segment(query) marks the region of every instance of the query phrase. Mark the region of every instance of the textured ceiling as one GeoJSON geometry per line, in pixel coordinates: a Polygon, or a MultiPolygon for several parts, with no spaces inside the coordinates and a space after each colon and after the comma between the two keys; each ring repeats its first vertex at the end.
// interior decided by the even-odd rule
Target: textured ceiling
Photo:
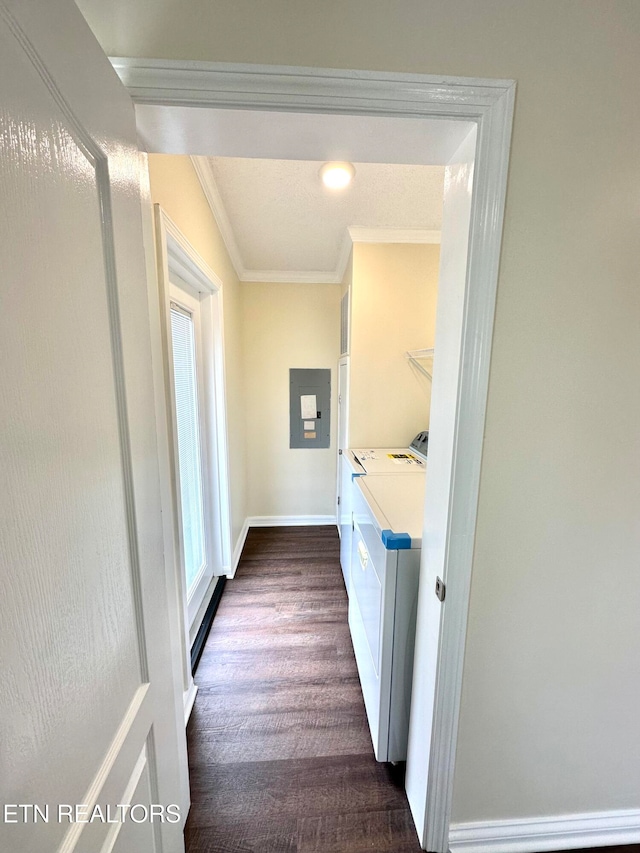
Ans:
{"type": "Polygon", "coordinates": [[[212,157],[208,162],[244,268],[253,271],[279,271],[334,272],[339,266],[349,227],[440,230],[441,226],[445,167],[355,163],[356,175],[350,187],[340,192],[330,191],[324,187],[318,175],[322,162],[314,161],[212,157]]]}

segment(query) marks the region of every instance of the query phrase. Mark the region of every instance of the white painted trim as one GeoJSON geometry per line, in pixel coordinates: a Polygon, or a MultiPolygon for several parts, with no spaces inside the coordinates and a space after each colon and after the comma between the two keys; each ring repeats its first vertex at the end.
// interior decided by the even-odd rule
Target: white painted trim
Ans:
{"type": "Polygon", "coordinates": [[[418,831],[423,847],[435,853],[447,853],[453,795],[455,763],[479,491],[496,297],[515,95],[515,82],[496,91],[494,101],[482,110],[478,119],[462,334],[452,466],[444,580],[447,584],[447,597],[440,626],[425,823],[418,831]]]}
{"type": "Polygon", "coordinates": [[[614,811],[522,819],[463,823],[450,825],[449,843],[452,853],[540,853],[550,851],[635,844],[640,843],[640,809],[632,810],[614,811]]]}
{"type": "Polygon", "coordinates": [[[339,254],[336,269],[337,284],[338,283],[342,284],[353,247],[353,242],[348,231],[345,234],[339,254]]]}
{"type": "MultiPolygon", "coordinates": [[[[210,406],[209,416],[215,425],[209,463],[215,467],[217,485],[216,504],[219,525],[220,566],[218,572],[224,574],[230,564],[231,552],[230,492],[228,434],[226,410],[223,302],[223,282],[192,245],[162,208],[157,206],[158,232],[166,244],[166,272],[179,277],[199,293],[216,297],[202,302],[202,319],[208,333],[205,337],[205,363],[213,366],[208,391],[210,406]]],[[[166,273],[163,265],[161,275],[166,273]]]]}
{"type": "Polygon", "coordinates": [[[172,402],[175,397],[173,383],[172,350],[169,310],[169,239],[166,226],[170,223],[170,217],[161,215],[159,205],[153,205],[157,270],[158,294],[164,387],[165,420],[166,438],[168,445],[168,455],[170,499],[170,513],[173,531],[173,560],[174,582],[177,594],[175,604],[178,614],[180,629],[180,647],[182,686],[182,695],[188,691],[192,680],[190,658],[189,626],[183,555],[182,530],[177,485],[178,480],[177,465],[177,440],[175,418],[172,402]]]}
{"type": "Polygon", "coordinates": [[[198,292],[206,292],[215,293],[222,289],[222,281],[206,262],[165,211],[162,211],[167,243],[167,252],[170,270],[175,272],[185,281],[198,292]]]}
{"type": "Polygon", "coordinates": [[[441,240],[441,230],[394,228],[385,228],[349,227],[348,231],[351,243],[392,243],[425,244],[439,244],[441,240]]]}
{"type": "MultiPolygon", "coordinates": [[[[98,800],[111,772],[119,757],[124,751],[125,744],[135,730],[141,730],[150,725],[149,690],[150,686],[148,682],[138,687],[97,771],[81,801],[86,806],[88,813],[91,813],[98,800]]],[[[56,853],[74,853],[86,823],[78,822],[69,826],[56,853]]]]}
{"type": "Polygon", "coordinates": [[[177,436],[174,410],[171,402],[174,398],[172,349],[170,325],[170,279],[178,278],[204,297],[199,303],[202,323],[206,323],[208,332],[203,354],[207,369],[203,378],[207,386],[205,398],[208,452],[205,456],[208,468],[215,473],[209,495],[210,515],[215,517],[215,528],[212,538],[212,550],[215,554],[214,573],[225,573],[230,561],[231,544],[228,445],[224,377],[223,315],[222,311],[223,283],[160,206],[154,205],[156,248],[164,373],[167,439],[169,446],[169,467],[173,532],[175,584],[177,589],[177,606],[179,613],[183,696],[188,696],[193,688],[190,654],[190,622],[185,584],[182,551],[182,532],[177,485],[177,436]],[[211,422],[215,424],[213,441],[209,436],[211,422]]]}
{"type": "Polygon", "coordinates": [[[198,690],[198,688],[192,680],[189,688],[184,695],[184,716],[185,726],[187,725],[193,708],[198,690]]]}
{"type": "MultiPolygon", "coordinates": [[[[119,805],[132,805],[132,800],[141,778],[144,771],[148,766],[147,745],[145,744],[136,763],[123,795],[119,799],[119,805]]],[[[100,853],[111,853],[115,848],[118,837],[125,823],[124,821],[117,821],[111,825],[106,837],[100,850],[100,853]]]]}
{"type": "Polygon", "coordinates": [[[341,278],[337,272],[316,271],[278,270],[244,270],[241,280],[243,282],[284,283],[315,284],[340,284],[341,278]]]}
{"type": "Polygon", "coordinates": [[[233,266],[239,279],[242,281],[245,270],[240,251],[236,241],[232,226],[227,214],[207,157],[194,155],[190,158],[208,203],[219,229],[233,266]]]}
{"type": "Polygon", "coordinates": [[[417,827],[422,846],[436,853],[447,853],[466,632],[492,338],[515,92],[515,81],[461,78],[365,71],[115,58],[111,62],[136,103],[263,110],[442,118],[474,122],[478,130],[459,374],[455,396],[456,408],[447,533],[448,592],[439,631],[439,645],[428,784],[426,794],[426,821],[417,827]]]}
{"type": "Polygon", "coordinates": [[[230,571],[227,574],[228,578],[234,578],[242,553],[249,529],[249,519],[245,518],[233,552],[230,571]]]}
{"type": "Polygon", "coordinates": [[[441,234],[440,230],[396,228],[383,228],[349,227],[341,246],[334,271],[295,270],[255,270],[246,268],[231,225],[207,157],[193,155],[191,160],[240,282],[290,283],[313,284],[338,284],[342,282],[352,247],[354,242],[374,243],[440,244],[441,234]]]}
{"type": "Polygon", "coordinates": [[[313,526],[336,525],[336,515],[293,515],[291,516],[265,516],[249,517],[247,520],[249,527],[267,527],[290,526],[313,526]]]}
{"type": "Polygon", "coordinates": [[[151,327],[151,350],[154,380],[155,413],[160,480],[161,507],[163,522],[164,568],[170,624],[170,639],[174,687],[174,715],[180,741],[183,745],[180,757],[180,769],[181,807],[186,817],[190,804],[188,760],[183,723],[183,694],[186,684],[185,662],[187,657],[186,641],[182,619],[182,600],[177,577],[177,546],[173,497],[172,460],[167,413],[167,386],[164,361],[163,340],[164,325],[161,313],[158,266],[157,241],[149,178],[147,155],[140,153],[140,178],[142,223],[148,286],[148,310],[151,327]]]}
{"type": "Polygon", "coordinates": [[[328,108],[345,114],[418,115],[459,118],[473,120],[486,108],[490,108],[513,84],[513,80],[451,77],[372,71],[328,69],[318,68],[117,57],[111,57],[110,61],[135,103],[235,109],[244,108],[322,112],[328,108]]]}
{"type": "Polygon", "coordinates": [[[250,527],[306,526],[313,526],[336,525],[337,521],[335,516],[327,515],[298,515],[296,516],[265,516],[247,517],[244,522],[234,550],[232,562],[232,571],[227,575],[232,579],[235,575],[250,527]]]}

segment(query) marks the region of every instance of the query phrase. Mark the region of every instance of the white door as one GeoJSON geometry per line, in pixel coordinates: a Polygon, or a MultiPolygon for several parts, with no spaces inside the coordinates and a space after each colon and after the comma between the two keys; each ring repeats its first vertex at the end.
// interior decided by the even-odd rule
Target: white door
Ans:
{"type": "Polygon", "coordinates": [[[349,356],[341,356],[338,365],[338,427],[337,450],[338,457],[337,462],[337,485],[338,525],[339,533],[342,538],[342,518],[343,514],[341,510],[344,490],[342,472],[342,458],[348,446],[348,432],[349,378],[349,356]]]}
{"type": "Polygon", "coordinates": [[[340,559],[345,585],[348,593],[350,584],[351,541],[352,527],[352,502],[350,469],[345,460],[345,454],[348,447],[349,369],[349,356],[342,356],[339,362],[338,398],[339,402],[338,415],[338,426],[337,503],[338,528],[341,540],[340,551],[340,559]]]}
{"type": "Polygon", "coordinates": [[[338,447],[339,451],[343,451],[347,449],[348,443],[348,414],[349,392],[348,382],[349,378],[349,356],[342,356],[339,362],[339,381],[338,385],[339,403],[338,436],[338,447]]]}
{"type": "Polygon", "coordinates": [[[167,806],[187,807],[184,729],[172,663],[161,520],[147,291],[143,255],[135,127],[131,102],[71,0],[0,0],[0,220],[2,377],[0,381],[2,588],[0,631],[1,686],[0,691],[0,849],[17,853],[109,853],[175,853],[183,849],[182,828],[167,806]],[[118,805],[135,807],[125,823],[118,805]]]}

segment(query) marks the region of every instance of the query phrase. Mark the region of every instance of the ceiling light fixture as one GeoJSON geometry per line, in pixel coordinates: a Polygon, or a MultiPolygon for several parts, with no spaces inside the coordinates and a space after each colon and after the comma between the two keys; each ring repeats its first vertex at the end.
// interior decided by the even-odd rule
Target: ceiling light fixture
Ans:
{"type": "Polygon", "coordinates": [[[355,168],[350,162],[327,162],[321,168],[319,172],[323,182],[328,188],[336,190],[345,188],[352,180],[355,174],[355,168]]]}

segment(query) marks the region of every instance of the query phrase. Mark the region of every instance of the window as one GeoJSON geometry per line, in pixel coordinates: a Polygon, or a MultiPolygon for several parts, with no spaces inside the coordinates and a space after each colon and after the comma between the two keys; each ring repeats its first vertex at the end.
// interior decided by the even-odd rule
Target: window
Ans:
{"type": "Polygon", "coordinates": [[[177,490],[182,536],[182,552],[189,631],[193,628],[195,620],[213,576],[216,563],[215,533],[212,521],[212,504],[211,477],[208,465],[208,443],[213,436],[205,414],[207,401],[200,294],[187,285],[174,280],[170,285],[170,323],[173,364],[177,490]]]}
{"type": "Polygon", "coordinates": [[[196,369],[196,354],[194,320],[192,314],[176,303],[171,302],[171,321],[176,408],[180,497],[183,532],[184,561],[188,597],[192,594],[194,586],[206,566],[203,488],[202,475],[198,385],[196,369]]]}

